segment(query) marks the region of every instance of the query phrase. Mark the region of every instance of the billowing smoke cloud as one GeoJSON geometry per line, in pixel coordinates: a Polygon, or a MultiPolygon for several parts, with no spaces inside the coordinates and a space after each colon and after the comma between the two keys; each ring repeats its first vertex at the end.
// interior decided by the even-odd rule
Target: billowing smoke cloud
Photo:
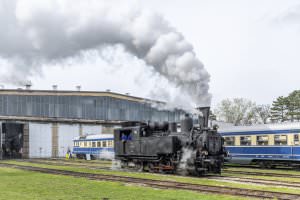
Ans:
{"type": "Polygon", "coordinates": [[[294,5],[288,8],[283,10],[283,11],[278,14],[279,13],[276,13],[276,17],[272,16],[272,22],[276,24],[287,25],[294,25],[298,27],[299,29],[300,15],[300,4],[296,5],[294,5]]]}
{"type": "Polygon", "coordinates": [[[22,83],[24,77],[41,72],[41,65],[47,63],[58,63],[67,58],[78,56],[84,51],[101,49],[106,46],[122,45],[131,54],[144,61],[146,65],[173,84],[178,90],[182,91],[182,95],[196,105],[209,105],[211,97],[209,93],[209,75],[193,51],[193,46],[185,40],[182,34],[169,25],[167,21],[161,16],[134,6],[136,4],[125,3],[120,0],[79,0],[75,2],[71,0],[45,0],[41,1],[17,0],[1,0],[0,5],[0,25],[2,30],[0,34],[0,66],[5,64],[10,66],[10,73],[6,76],[0,78],[0,82],[11,80],[15,83],[22,83]]]}

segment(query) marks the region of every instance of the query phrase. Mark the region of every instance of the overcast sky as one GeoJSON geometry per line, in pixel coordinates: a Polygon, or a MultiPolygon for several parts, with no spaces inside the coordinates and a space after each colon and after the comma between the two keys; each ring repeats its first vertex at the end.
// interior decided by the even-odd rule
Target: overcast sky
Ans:
{"type": "MultiPolygon", "coordinates": [[[[140,0],[140,6],[161,13],[170,23],[174,27],[185,36],[186,40],[192,44],[197,55],[211,76],[210,81],[210,92],[212,96],[212,104],[214,105],[224,98],[242,97],[250,99],[260,104],[270,104],[273,99],[281,95],[286,95],[296,89],[300,89],[300,1],[292,0],[202,0],[140,0]]],[[[127,63],[126,54],[120,52],[114,59],[114,65],[119,65],[118,70],[111,68],[107,62],[98,57],[88,56],[83,60],[79,60],[44,68],[43,75],[31,77],[35,89],[50,89],[52,84],[57,84],[60,89],[75,89],[75,85],[82,85],[83,90],[102,90],[109,89],[113,91],[145,97],[149,95],[147,88],[151,88],[157,79],[142,75],[150,73],[139,67],[140,63],[137,59],[127,63]],[[134,66],[129,71],[127,65],[134,66]]],[[[6,84],[6,88],[12,88],[16,86],[6,84]]]]}

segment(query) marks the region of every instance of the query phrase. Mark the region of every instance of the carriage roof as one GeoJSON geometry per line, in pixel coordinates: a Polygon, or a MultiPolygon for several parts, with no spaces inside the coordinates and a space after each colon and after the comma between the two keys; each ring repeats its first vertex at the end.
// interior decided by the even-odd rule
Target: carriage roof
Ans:
{"type": "Polygon", "coordinates": [[[90,135],[78,136],[73,139],[75,140],[92,140],[107,139],[111,139],[113,138],[113,134],[97,134],[93,135],[90,135]]]}
{"type": "Polygon", "coordinates": [[[267,124],[254,125],[250,126],[238,126],[224,127],[220,127],[219,131],[220,133],[237,132],[257,131],[267,131],[286,130],[300,130],[300,122],[288,122],[286,123],[267,124]]]}

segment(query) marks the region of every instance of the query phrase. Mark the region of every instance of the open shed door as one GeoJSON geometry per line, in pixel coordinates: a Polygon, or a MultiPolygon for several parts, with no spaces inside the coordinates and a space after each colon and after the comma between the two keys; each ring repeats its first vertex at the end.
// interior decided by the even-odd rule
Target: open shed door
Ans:
{"type": "Polygon", "coordinates": [[[24,124],[11,122],[6,122],[8,123],[2,123],[1,129],[1,134],[2,154],[2,158],[5,159],[9,159],[22,158],[23,145],[24,133],[24,124]]]}

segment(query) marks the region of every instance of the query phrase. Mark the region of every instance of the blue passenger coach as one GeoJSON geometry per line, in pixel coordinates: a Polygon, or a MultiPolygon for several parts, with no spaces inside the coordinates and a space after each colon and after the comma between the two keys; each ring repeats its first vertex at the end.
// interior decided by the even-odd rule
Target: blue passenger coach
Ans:
{"type": "Polygon", "coordinates": [[[113,159],[114,157],[114,142],[113,135],[111,134],[98,134],[96,135],[89,135],[76,137],[73,141],[74,143],[73,151],[72,153],[78,158],[87,158],[87,156],[91,156],[92,159],[113,159]]]}
{"type": "Polygon", "coordinates": [[[262,167],[274,167],[279,164],[299,166],[300,162],[300,145],[299,141],[300,131],[300,123],[284,123],[280,124],[271,124],[251,126],[245,126],[225,128],[219,130],[224,139],[225,146],[231,158],[229,162],[233,163],[242,164],[252,164],[250,163],[258,164],[262,167]]]}

